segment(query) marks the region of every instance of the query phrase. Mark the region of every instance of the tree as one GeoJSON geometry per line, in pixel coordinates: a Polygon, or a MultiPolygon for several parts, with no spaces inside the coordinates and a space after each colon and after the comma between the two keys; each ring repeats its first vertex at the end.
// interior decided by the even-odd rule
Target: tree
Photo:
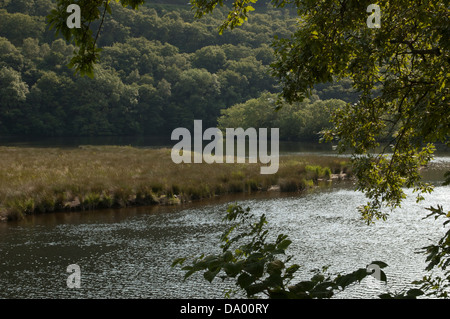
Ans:
{"type": "Polygon", "coordinates": [[[18,13],[16,12],[29,14],[34,4],[33,1],[27,0],[17,0],[15,1],[11,1],[6,7],[9,12],[14,13],[18,13]]]}
{"type": "Polygon", "coordinates": [[[341,99],[347,102],[353,104],[358,102],[360,95],[353,87],[353,83],[351,79],[345,78],[339,81],[335,81],[328,83],[321,83],[314,86],[314,93],[318,95],[322,100],[333,99],[341,99]]]}
{"type": "Polygon", "coordinates": [[[158,134],[163,126],[164,128],[165,122],[161,116],[162,108],[162,104],[157,94],[158,93],[156,88],[149,84],[144,84],[139,87],[139,105],[138,103],[139,110],[139,114],[141,125],[143,129],[145,134],[158,134]]]}
{"type": "Polygon", "coordinates": [[[221,47],[217,46],[206,46],[196,51],[193,58],[193,66],[197,68],[203,68],[207,69],[211,73],[215,73],[219,70],[223,68],[227,59],[225,53],[221,47]]]}
{"type": "Polygon", "coordinates": [[[249,88],[247,91],[248,96],[252,97],[256,97],[258,93],[265,90],[270,91],[274,91],[275,82],[274,79],[268,76],[268,67],[263,65],[262,62],[257,60],[254,56],[250,55],[237,61],[228,61],[226,65],[226,69],[229,70],[234,71],[246,77],[249,83],[249,88]]]}
{"type": "Polygon", "coordinates": [[[4,133],[17,133],[17,127],[20,128],[20,122],[14,129],[14,119],[17,118],[21,119],[23,115],[21,108],[29,92],[29,88],[22,80],[20,73],[8,67],[1,67],[0,72],[0,130],[4,133]]]}
{"type": "MultiPolygon", "coordinates": [[[[335,128],[324,133],[327,140],[337,140],[340,151],[350,150],[357,155],[354,160],[359,180],[358,188],[366,193],[372,202],[360,210],[369,223],[375,218],[386,218],[380,211],[382,204],[396,208],[404,197],[403,186],[412,187],[419,193],[431,191],[431,186],[421,181],[418,169],[428,163],[432,157],[433,147],[428,143],[441,142],[449,145],[449,128],[450,118],[448,73],[450,60],[449,20],[448,7],[444,1],[433,0],[420,2],[403,0],[394,2],[380,1],[382,16],[382,28],[368,29],[366,9],[372,1],[289,1],[273,0],[272,4],[279,8],[292,3],[297,9],[301,21],[298,29],[291,37],[275,41],[275,61],[272,65],[272,73],[280,82],[282,89],[280,101],[292,102],[301,100],[310,95],[315,84],[350,78],[360,97],[357,104],[349,104],[334,115],[335,128]],[[385,139],[389,139],[393,155],[389,157],[383,152],[377,155],[370,154],[385,139]]],[[[242,25],[253,9],[249,0],[236,0],[228,17],[220,27],[220,31],[242,25]]],[[[201,17],[223,3],[219,0],[193,0],[197,17],[201,17]]]]}
{"type": "MultiPolygon", "coordinates": [[[[363,191],[369,199],[368,204],[359,208],[364,219],[369,223],[377,219],[387,219],[387,214],[381,211],[383,207],[397,208],[405,197],[404,187],[412,187],[417,194],[417,201],[423,199],[422,194],[433,190],[431,185],[421,180],[419,169],[430,162],[434,148],[433,143],[440,142],[450,147],[449,67],[450,61],[450,16],[447,2],[438,0],[420,1],[378,1],[382,17],[381,28],[368,29],[366,9],[372,1],[293,1],[273,0],[272,4],[278,8],[291,4],[296,7],[300,20],[299,28],[290,37],[274,41],[275,61],[272,65],[272,74],[279,80],[282,90],[279,103],[299,101],[310,95],[315,84],[350,78],[354,88],[360,95],[358,102],[341,107],[333,116],[334,127],[324,132],[325,141],[338,141],[338,151],[351,151],[357,179],[357,189],[363,191]],[[373,153],[382,140],[389,140],[382,152],[373,153]],[[385,154],[390,147],[391,154],[385,154]]],[[[220,27],[220,31],[242,25],[253,9],[250,0],[236,0],[227,18],[220,27]]],[[[428,260],[436,261],[427,269],[437,266],[445,269],[448,258],[448,234],[438,244],[428,250],[428,260]]],[[[222,0],[192,0],[198,18],[210,12],[218,5],[223,5],[222,0]]],[[[448,271],[446,276],[440,286],[447,286],[450,279],[448,271]]],[[[430,207],[431,212],[440,212],[444,216],[443,209],[430,207]]],[[[450,179],[450,173],[446,172],[446,184],[450,179]]]]}
{"type": "MultiPolygon", "coordinates": [[[[434,148],[433,144],[438,142],[450,146],[449,70],[450,58],[450,18],[447,0],[424,0],[420,1],[404,0],[392,1],[384,0],[378,1],[381,11],[381,28],[369,28],[367,24],[367,9],[372,0],[326,0],[322,1],[298,0],[271,0],[272,6],[279,8],[290,6],[295,9],[299,17],[297,28],[290,37],[279,38],[274,43],[275,59],[272,65],[272,74],[279,82],[281,89],[279,104],[301,101],[311,95],[314,85],[349,78],[359,95],[358,103],[347,104],[333,114],[334,128],[324,131],[324,140],[337,142],[339,151],[351,151],[358,183],[357,188],[365,193],[370,202],[360,208],[362,216],[368,223],[387,218],[387,213],[382,211],[382,207],[397,208],[405,197],[404,187],[412,187],[417,194],[417,200],[423,199],[423,194],[432,191],[432,186],[421,180],[419,169],[429,163],[433,155],[434,148]],[[388,140],[382,152],[374,153],[382,140],[388,140]]],[[[65,15],[56,13],[49,20],[69,40],[73,37],[80,50],[73,63],[79,71],[90,70],[97,57],[94,33],[67,30],[62,23],[65,15]],[[88,39],[82,37],[88,33],[88,39]]],[[[219,33],[224,33],[226,29],[241,26],[255,9],[252,5],[258,0],[233,0],[228,16],[219,27],[219,33]]],[[[215,7],[224,5],[224,0],[190,0],[196,16],[200,18],[214,11],[215,7]]],[[[84,17],[87,22],[100,18],[99,1],[87,1],[93,3],[92,16],[84,17]]],[[[135,8],[144,1],[115,0],[123,5],[131,5],[135,8]]],[[[58,0],[58,9],[68,1],[58,0]]],[[[108,8],[108,2],[104,2],[104,13],[108,8]]],[[[446,180],[450,181],[450,173],[446,173],[446,180]]],[[[235,64],[238,70],[242,65],[235,64]]]]}
{"type": "Polygon", "coordinates": [[[180,118],[180,127],[192,127],[194,119],[202,118],[206,126],[214,126],[216,121],[217,115],[219,114],[220,106],[217,102],[220,92],[220,84],[216,75],[210,73],[204,69],[190,69],[181,73],[179,81],[174,85],[172,99],[174,101],[183,101],[183,110],[185,113],[184,117],[180,118]]]}
{"type": "Polygon", "coordinates": [[[66,134],[70,134],[67,130],[67,125],[69,118],[65,115],[69,109],[74,97],[70,92],[74,84],[70,78],[63,76],[59,76],[54,72],[45,72],[36,82],[31,89],[27,101],[29,112],[26,116],[29,120],[30,125],[29,130],[36,134],[41,134],[45,131],[45,135],[52,136],[56,136],[66,134]]]}
{"type": "Polygon", "coordinates": [[[318,141],[320,136],[319,134],[322,129],[330,128],[330,114],[337,109],[346,103],[337,99],[322,101],[320,100],[314,101],[306,99],[301,102],[286,104],[277,112],[275,112],[277,95],[269,93],[263,93],[259,98],[247,100],[245,103],[236,104],[231,107],[221,111],[222,116],[218,120],[219,128],[224,129],[228,127],[259,128],[275,127],[280,129],[280,138],[284,140],[301,140],[318,141]]]}
{"type": "Polygon", "coordinates": [[[221,99],[225,104],[227,108],[237,103],[243,102],[249,96],[248,92],[249,82],[246,76],[234,71],[227,69],[220,71],[217,73],[221,87],[221,99]]]}
{"type": "Polygon", "coordinates": [[[19,72],[7,67],[2,67],[0,70],[1,87],[0,88],[1,104],[3,109],[8,109],[17,103],[25,101],[26,97],[29,92],[29,90],[27,86],[22,80],[19,72]]]}
{"type": "Polygon", "coordinates": [[[11,67],[18,71],[20,71],[23,67],[23,57],[18,49],[6,38],[0,37],[0,67],[4,66],[5,67],[11,67]]]}
{"type": "Polygon", "coordinates": [[[37,53],[39,53],[40,48],[39,47],[39,40],[34,38],[26,38],[28,39],[24,39],[22,47],[22,52],[25,57],[29,59],[31,59],[35,58],[37,53]]]}
{"type": "MultiPolygon", "coordinates": [[[[78,50],[72,59],[70,65],[78,72],[82,75],[94,76],[94,64],[98,61],[100,49],[97,48],[97,43],[105,18],[107,12],[111,14],[111,8],[110,1],[90,0],[86,0],[79,4],[84,8],[81,12],[81,21],[83,21],[81,28],[68,28],[66,21],[70,14],[67,11],[67,7],[72,4],[72,0],[56,0],[56,6],[47,17],[47,21],[51,29],[55,28],[57,34],[61,33],[67,41],[73,41],[78,48],[78,50]],[[101,20],[96,33],[91,28],[91,23],[101,20]]],[[[134,9],[145,2],[144,0],[120,0],[120,3],[125,7],[129,5],[134,9]]]]}
{"type": "Polygon", "coordinates": [[[46,16],[50,10],[54,8],[54,2],[51,0],[35,0],[34,2],[33,11],[33,15],[40,16],[46,16]]]}
{"type": "Polygon", "coordinates": [[[44,22],[35,17],[20,13],[15,13],[9,14],[6,10],[0,9],[0,35],[7,38],[15,45],[21,45],[24,39],[31,37],[34,38],[41,36],[44,32],[45,24],[44,22]]]}

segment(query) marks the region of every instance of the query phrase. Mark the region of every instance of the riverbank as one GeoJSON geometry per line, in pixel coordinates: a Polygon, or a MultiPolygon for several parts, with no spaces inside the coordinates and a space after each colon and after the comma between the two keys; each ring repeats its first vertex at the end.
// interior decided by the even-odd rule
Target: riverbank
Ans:
{"type": "Polygon", "coordinates": [[[147,149],[117,146],[83,146],[71,149],[15,147],[0,147],[0,221],[23,219],[27,215],[63,211],[91,210],[105,208],[118,208],[131,206],[172,205],[233,193],[246,193],[272,191],[289,192],[303,191],[319,185],[321,181],[351,177],[350,165],[347,159],[334,157],[304,156],[281,156],[278,173],[271,175],[260,175],[260,164],[174,164],[171,159],[170,149],[147,149]]]}

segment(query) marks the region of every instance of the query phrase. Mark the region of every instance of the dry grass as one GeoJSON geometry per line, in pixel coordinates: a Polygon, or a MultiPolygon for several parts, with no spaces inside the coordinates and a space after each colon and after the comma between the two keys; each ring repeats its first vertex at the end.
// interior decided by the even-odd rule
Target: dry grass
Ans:
{"type": "Polygon", "coordinates": [[[344,160],[337,158],[282,156],[278,173],[271,175],[260,175],[260,164],[173,164],[170,155],[171,149],[141,149],[129,147],[101,146],[87,146],[74,149],[0,147],[0,219],[10,220],[23,218],[26,214],[41,213],[64,210],[81,210],[138,205],[167,204],[175,204],[186,201],[208,198],[218,195],[235,192],[250,192],[267,190],[274,185],[278,185],[281,191],[297,191],[310,187],[321,178],[329,178],[331,173],[335,174],[348,170],[348,165],[344,160]]]}

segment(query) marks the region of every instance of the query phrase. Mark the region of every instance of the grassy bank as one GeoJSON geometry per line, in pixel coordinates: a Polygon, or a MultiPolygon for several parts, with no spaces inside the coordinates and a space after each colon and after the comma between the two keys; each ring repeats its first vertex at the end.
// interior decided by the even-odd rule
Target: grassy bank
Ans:
{"type": "Polygon", "coordinates": [[[318,184],[321,179],[328,180],[336,174],[348,173],[348,164],[343,158],[284,156],[280,157],[279,171],[273,175],[260,175],[260,164],[173,164],[170,155],[170,149],[140,149],[129,147],[101,146],[86,146],[73,149],[0,147],[0,220],[18,220],[28,214],[43,213],[67,210],[87,210],[138,205],[177,204],[182,202],[202,199],[229,193],[275,190],[284,191],[301,191],[318,184]]]}

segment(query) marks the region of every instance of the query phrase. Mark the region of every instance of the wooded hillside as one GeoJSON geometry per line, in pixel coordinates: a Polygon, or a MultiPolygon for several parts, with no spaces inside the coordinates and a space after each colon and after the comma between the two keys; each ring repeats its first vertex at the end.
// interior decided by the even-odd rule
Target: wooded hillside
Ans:
{"type": "MultiPolygon", "coordinates": [[[[113,14],[105,22],[98,42],[103,51],[94,79],[75,76],[67,66],[74,49],[61,38],[55,38],[51,30],[47,30],[45,17],[53,6],[52,0],[2,0],[0,4],[0,135],[64,136],[95,136],[108,135],[165,134],[177,127],[191,127],[194,119],[202,119],[205,126],[217,126],[217,119],[223,110],[261,96],[263,92],[276,93],[278,89],[275,81],[270,75],[269,66],[273,59],[273,50],[270,45],[275,35],[287,36],[296,29],[296,17],[288,9],[281,11],[268,8],[261,13],[255,14],[245,26],[219,36],[218,27],[226,11],[217,11],[213,14],[196,21],[186,1],[150,1],[136,12],[113,3],[113,14]]],[[[318,86],[318,99],[339,98],[352,102],[356,97],[348,83],[318,86]]]]}

